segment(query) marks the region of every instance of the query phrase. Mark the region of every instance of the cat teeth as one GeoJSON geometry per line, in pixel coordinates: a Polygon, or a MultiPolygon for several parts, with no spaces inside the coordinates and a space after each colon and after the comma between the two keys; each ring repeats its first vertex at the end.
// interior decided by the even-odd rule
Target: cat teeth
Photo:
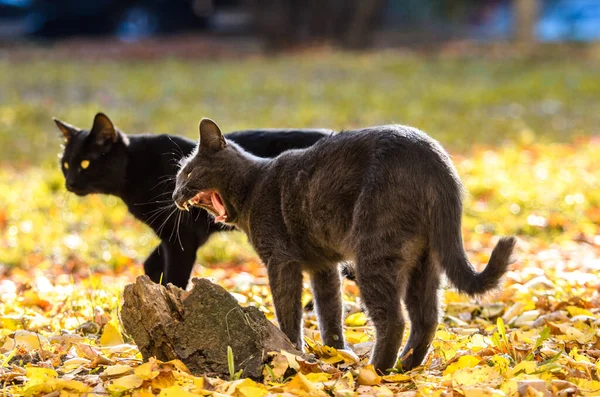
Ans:
{"type": "Polygon", "coordinates": [[[215,221],[218,222],[225,222],[227,219],[227,215],[220,215],[216,217],[215,216],[215,221]]]}

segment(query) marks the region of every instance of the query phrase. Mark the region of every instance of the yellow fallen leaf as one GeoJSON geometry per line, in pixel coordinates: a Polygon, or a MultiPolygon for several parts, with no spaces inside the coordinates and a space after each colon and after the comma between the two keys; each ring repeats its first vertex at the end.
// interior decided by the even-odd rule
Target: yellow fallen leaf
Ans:
{"type": "Polygon", "coordinates": [[[34,332],[23,330],[17,330],[14,334],[14,345],[11,349],[16,346],[20,346],[28,350],[36,350],[45,347],[48,343],[47,338],[34,332]]]}
{"type": "Polygon", "coordinates": [[[142,379],[136,375],[127,375],[116,379],[106,386],[108,390],[116,393],[120,393],[126,391],[140,387],[143,383],[143,379],[142,379]]]}
{"type": "Polygon", "coordinates": [[[384,386],[374,386],[373,388],[375,391],[376,396],[391,397],[395,396],[394,395],[394,394],[388,387],[384,386]]]}
{"type": "Polygon", "coordinates": [[[410,381],[413,379],[408,375],[404,374],[396,373],[397,374],[387,375],[382,377],[383,380],[387,382],[394,383],[398,383],[410,381]]]}
{"type": "Polygon", "coordinates": [[[585,396],[594,396],[596,397],[600,395],[600,381],[583,379],[577,378],[567,379],[579,387],[579,391],[585,396]]]}
{"type": "Polygon", "coordinates": [[[73,345],[79,355],[91,360],[95,359],[100,355],[100,351],[95,348],[95,347],[88,344],[82,343],[74,343],[73,345]]]}
{"type": "Polygon", "coordinates": [[[55,370],[47,368],[33,367],[30,366],[26,368],[26,376],[30,382],[35,383],[40,383],[47,382],[51,378],[55,378],[59,375],[55,370]]]}
{"type": "Polygon", "coordinates": [[[175,385],[176,386],[172,386],[162,389],[160,392],[159,397],[198,397],[198,395],[190,392],[186,390],[179,386],[175,385]]]}
{"type": "Polygon", "coordinates": [[[314,383],[315,382],[324,382],[328,381],[331,377],[331,375],[327,373],[320,372],[318,373],[310,373],[305,375],[308,380],[314,383]]]}
{"type": "Polygon", "coordinates": [[[480,387],[491,387],[495,388],[501,385],[504,380],[504,377],[492,367],[469,367],[456,370],[452,375],[452,383],[455,388],[466,386],[471,387],[475,386],[480,387]]]}
{"type": "Polygon", "coordinates": [[[281,354],[287,359],[289,367],[296,371],[300,370],[300,366],[296,359],[295,355],[285,351],[281,351],[281,354]]]}
{"type": "Polygon", "coordinates": [[[458,360],[454,362],[447,366],[443,373],[444,376],[453,374],[455,372],[460,369],[474,367],[479,364],[482,360],[478,357],[469,355],[465,355],[458,358],[458,360]]]}
{"type": "Polygon", "coordinates": [[[304,392],[310,396],[319,397],[326,397],[327,395],[324,391],[320,390],[312,383],[301,373],[297,373],[292,380],[283,386],[282,389],[292,394],[300,394],[296,392],[304,392]]]}
{"type": "Polygon", "coordinates": [[[154,397],[154,394],[153,394],[146,390],[140,389],[142,390],[137,390],[132,393],[132,397],[154,397]]]}
{"type": "Polygon", "coordinates": [[[487,387],[479,387],[475,386],[473,387],[464,387],[461,389],[465,397],[503,397],[506,395],[500,391],[493,388],[487,387]]]}
{"type": "Polygon", "coordinates": [[[366,342],[370,340],[369,336],[366,332],[357,330],[356,329],[348,328],[350,329],[346,329],[344,333],[346,341],[351,344],[356,344],[366,342]]]}
{"type": "Polygon", "coordinates": [[[153,389],[160,389],[167,388],[173,386],[176,382],[175,376],[172,371],[161,371],[159,375],[151,379],[151,385],[153,389]]]}
{"type": "Polygon", "coordinates": [[[573,347],[569,353],[569,356],[578,362],[591,363],[591,360],[587,357],[581,354],[579,354],[579,351],[577,347],[573,347]]]}
{"type": "Polygon", "coordinates": [[[576,315],[594,316],[594,314],[590,311],[586,309],[575,306],[567,306],[566,309],[571,317],[578,316],[576,315]]]}
{"type": "MultiPolygon", "coordinates": [[[[273,358],[271,362],[272,366],[272,371],[276,378],[282,378],[289,367],[288,359],[283,354],[279,353],[277,353],[273,358]]],[[[294,360],[295,362],[295,357],[294,360]]]]}
{"type": "Polygon", "coordinates": [[[353,376],[352,372],[348,371],[340,378],[347,383],[348,387],[349,388],[353,389],[356,387],[355,382],[354,376],[353,376]]]}
{"type": "Polygon", "coordinates": [[[156,362],[160,368],[165,368],[165,366],[169,366],[174,368],[183,373],[190,374],[192,374],[191,373],[187,367],[182,361],[177,359],[174,359],[167,362],[161,362],[160,360],[156,360],[156,362]]]}
{"type": "Polygon", "coordinates": [[[504,374],[509,371],[510,363],[511,363],[510,359],[503,355],[502,355],[497,354],[492,357],[491,357],[490,361],[493,366],[499,373],[504,374]]]}
{"type": "Polygon", "coordinates": [[[265,396],[270,393],[265,389],[260,387],[252,386],[248,386],[246,387],[242,387],[238,389],[240,394],[244,397],[261,397],[265,396]]]}
{"type": "Polygon", "coordinates": [[[195,393],[203,395],[207,394],[207,392],[205,389],[205,381],[203,377],[193,377],[193,385],[191,389],[192,392],[195,393]]]}
{"type": "Polygon", "coordinates": [[[85,358],[77,357],[70,359],[66,360],[60,368],[62,372],[68,372],[72,370],[80,367],[89,363],[91,361],[85,358]]]}
{"type": "Polygon", "coordinates": [[[344,362],[344,363],[348,363],[353,364],[357,363],[361,360],[359,358],[353,351],[345,349],[340,349],[336,351],[338,355],[343,358],[344,362]]]}
{"type": "Polygon", "coordinates": [[[508,377],[511,378],[518,374],[519,372],[523,372],[526,374],[530,374],[536,371],[537,369],[537,363],[534,361],[523,361],[519,363],[509,372],[508,377]]]}
{"type": "Polygon", "coordinates": [[[366,315],[362,312],[358,312],[350,315],[345,319],[345,325],[353,327],[363,326],[367,323],[367,319],[366,315]]]}
{"type": "Polygon", "coordinates": [[[60,395],[69,395],[68,391],[76,392],[80,395],[89,391],[91,388],[83,383],[75,380],[69,380],[57,379],[58,373],[52,369],[35,367],[26,367],[26,375],[28,379],[22,392],[22,396],[35,396],[47,394],[53,392],[60,391],[60,395]]]}
{"type": "Polygon", "coordinates": [[[56,379],[54,384],[56,384],[54,388],[61,391],[60,395],[61,397],[65,394],[62,393],[68,393],[67,390],[78,394],[76,395],[81,395],[81,393],[88,393],[92,388],[82,382],[74,380],[70,380],[56,379]]]}
{"type": "Polygon", "coordinates": [[[103,346],[113,346],[117,345],[124,344],[123,338],[114,319],[105,325],[103,333],[100,339],[100,344],[103,346]]]}
{"type": "Polygon", "coordinates": [[[373,366],[374,365],[369,365],[360,368],[358,376],[357,381],[359,385],[372,386],[381,383],[382,378],[378,375],[373,366]]]}
{"type": "Polygon", "coordinates": [[[248,378],[243,378],[245,379],[239,379],[235,381],[229,383],[225,385],[227,387],[225,391],[226,394],[231,395],[237,390],[244,387],[257,387],[257,383],[252,380],[248,378]]]}
{"type": "Polygon", "coordinates": [[[24,322],[23,316],[19,315],[20,316],[4,316],[0,317],[0,328],[2,328],[6,330],[14,331],[21,327],[24,322]]]}
{"type": "Polygon", "coordinates": [[[156,369],[156,364],[155,360],[151,358],[150,361],[139,366],[134,369],[134,374],[138,376],[144,380],[151,379],[159,375],[160,372],[156,369]]]}
{"type": "Polygon", "coordinates": [[[102,375],[109,376],[114,376],[123,375],[129,372],[132,372],[132,368],[126,365],[121,364],[117,364],[115,365],[107,366],[104,371],[102,375]]]}
{"type": "Polygon", "coordinates": [[[564,335],[556,335],[556,338],[562,340],[566,342],[576,341],[581,344],[591,343],[596,337],[596,330],[588,325],[582,322],[578,322],[572,325],[566,324],[558,324],[552,323],[552,325],[559,329],[564,335]]]}

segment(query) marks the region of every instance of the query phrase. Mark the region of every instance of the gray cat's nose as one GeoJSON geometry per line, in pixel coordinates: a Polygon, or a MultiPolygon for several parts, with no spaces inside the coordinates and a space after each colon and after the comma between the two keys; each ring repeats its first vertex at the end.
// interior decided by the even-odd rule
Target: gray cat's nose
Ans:
{"type": "Polygon", "coordinates": [[[172,198],[176,206],[179,210],[188,210],[187,206],[186,205],[184,201],[183,203],[183,198],[179,190],[175,190],[172,195],[172,198]]]}

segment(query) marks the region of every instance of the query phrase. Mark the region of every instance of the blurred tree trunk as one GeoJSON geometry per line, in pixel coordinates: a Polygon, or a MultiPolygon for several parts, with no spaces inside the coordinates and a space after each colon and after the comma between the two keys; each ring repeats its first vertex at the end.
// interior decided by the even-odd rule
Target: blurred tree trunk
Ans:
{"type": "Polygon", "coordinates": [[[540,0],[514,0],[515,18],[515,39],[518,44],[531,45],[535,43],[535,25],[537,21],[540,4],[540,0]]]}
{"type": "Polygon", "coordinates": [[[248,5],[256,32],[265,42],[269,50],[277,50],[294,45],[297,40],[292,22],[292,6],[293,0],[249,0],[248,5]]]}
{"type": "Polygon", "coordinates": [[[380,13],[384,4],[383,0],[354,0],[354,11],[352,14],[352,18],[348,21],[349,25],[343,43],[347,48],[357,49],[364,48],[371,43],[377,17],[380,13]]]}
{"type": "Polygon", "coordinates": [[[344,46],[350,48],[363,48],[370,44],[377,19],[385,3],[384,0],[246,0],[253,20],[256,32],[265,42],[268,49],[273,50],[278,50],[293,46],[309,44],[321,44],[326,43],[344,46]]]}

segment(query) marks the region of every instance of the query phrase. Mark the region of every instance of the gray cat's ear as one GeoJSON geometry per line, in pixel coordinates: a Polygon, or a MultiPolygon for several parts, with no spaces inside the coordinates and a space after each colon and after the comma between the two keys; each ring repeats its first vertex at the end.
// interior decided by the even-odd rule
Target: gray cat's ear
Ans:
{"type": "Polygon", "coordinates": [[[79,133],[80,129],[62,121],[56,118],[53,118],[53,120],[67,141],[72,137],[79,133]]]}
{"type": "Polygon", "coordinates": [[[105,114],[101,113],[97,113],[94,119],[94,123],[90,132],[95,138],[95,142],[100,145],[104,145],[106,143],[115,143],[118,139],[118,134],[117,130],[114,125],[111,121],[105,114]]]}
{"type": "Polygon", "coordinates": [[[200,122],[199,126],[200,142],[200,147],[216,151],[220,150],[226,147],[226,142],[219,128],[215,122],[207,118],[203,118],[200,122]]]}

